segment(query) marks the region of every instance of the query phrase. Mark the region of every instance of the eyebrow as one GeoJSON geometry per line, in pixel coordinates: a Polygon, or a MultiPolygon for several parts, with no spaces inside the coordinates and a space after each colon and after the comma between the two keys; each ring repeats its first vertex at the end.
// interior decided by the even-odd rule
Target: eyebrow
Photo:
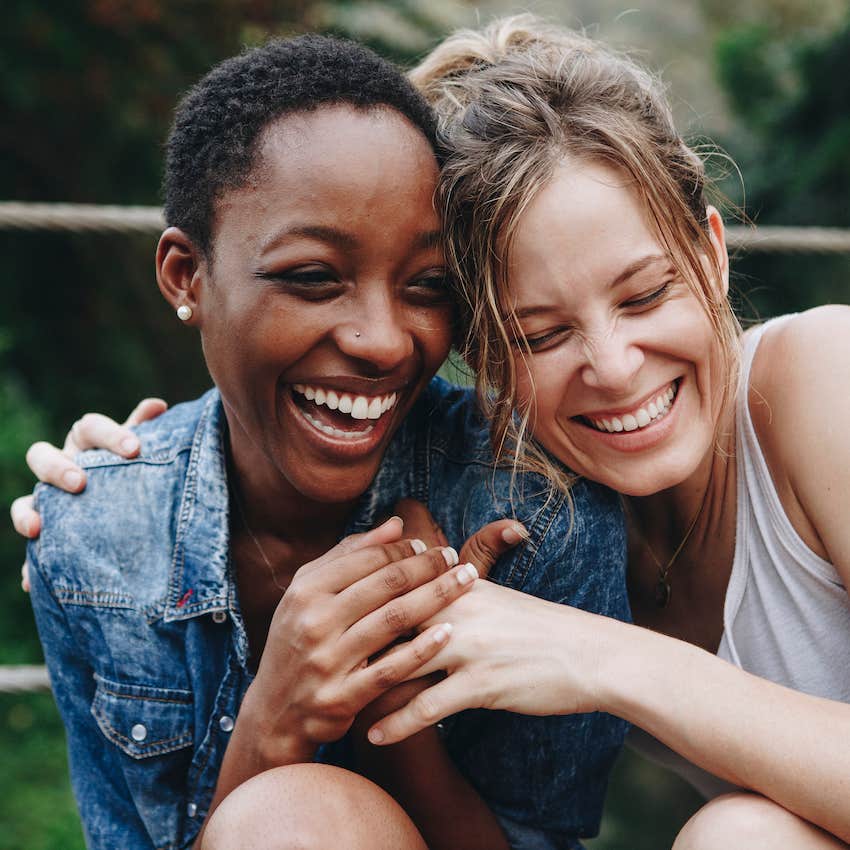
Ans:
{"type": "MultiPolygon", "coordinates": [[[[611,282],[608,288],[613,289],[622,284],[637,274],[660,262],[669,262],[667,255],[654,253],[646,255],[637,259],[625,267],[611,282]]],[[[556,305],[541,304],[522,308],[515,312],[516,319],[520,319],[547,313],[557,309],[556,305]]]]}
{"type": "Polygon", "coordinates": [[[357,246],[357,241],[355,237],[343,230],[332,226],[313,224],[303,224],[286,227],[276,232],[261,244],[261,254],[294,237],[305,237],[333,244],[344,250],[354,250],[357,246]]]}
{"type": "MultiPolygon", "coordinates": [[[[349,232],[332,226],[315,224],[304,224],[291,226],[278,231],[261,244],[261,253],[264,253],[291,238],[304,237],[328,243],[336,246],[342,250],[351,251],[355,250],[359,244],[357,238],[349,232]]],[[[439,246],[441,242],[441,234],[439,230],[432,230],[419,233],[414,240],[413,248],[417,250],[426,250],[439,246]]]]}

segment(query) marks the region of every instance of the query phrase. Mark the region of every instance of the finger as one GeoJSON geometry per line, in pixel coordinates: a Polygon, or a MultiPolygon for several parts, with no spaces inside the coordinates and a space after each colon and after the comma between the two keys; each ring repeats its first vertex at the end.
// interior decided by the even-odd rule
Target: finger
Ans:
{"type": "Polygon", "coordinates": [[[31,588],[29,577],[29,564],[25,561],[21,569],[21,587],[24,592],[29,593],[31,588]]]}
{"type": "Polygon", "coordinates": [[[381,694],[393,687],[414,677],[423,664],[430,662],[442,649],[449,640],[453,626],[448,623],[436,624],[413,639],[399,646],[391,653],[387,654],[355,674],[352,679],[354,687],[358,694],[357,699],[365,705],[371,702],[381,694]]]}
{"type": "Polygon", "coordinates": [[[403,707],[393,712],[382,720],[372,726],[368,733],[368,738],[371,743],[378,745],[386,745],[398,742],[440,721],[450,715],[469,708],[479,707],[479,701],[468,675],[456,672],[418,694],[403,707]]]}
{"type": "Polygon", "coordinates": [[[356,622],[346,630],[339,639],[341,650],[359,661],[368,658],[387,646],[397,637],[408,632],[436,615],[452,602],[473,587],[478,576],[474,566],[468,563],[456,567],[440,576],[398,598],[392,600],[356,622]]]}
{"type": "Polygon", "coordinates": [[[309,574],[329,562],[372,545],[388,544],[399,540],[403,531],[403,520],[399,517],[393,516],[374,529],[364,533],[349,535],[326,553],[301,567],[298,572],[303,575],[309,574]]]}
{"type": "Polygon", "coordinates": [[[44,442],[36,442],[27,450],[26,459],[28,466],[40,481],[51,484],[69,492],[75,493],[80,491],[84,488],[86,479],[82,470],[61,451],[51,444],[44,442]]]}
{"type": "MultiPolygon", "coordinates": [[[[356,622],[394,598],[398,597],[444,573],[458,564],[458,553],[450,547],[432,549],[402,560],[393,561],[367,575],[345,588],[336,598],[340,620],[351,624],[356,622]]],[[[414,549],[425,544],[420,541],[410,541],[414,549]]]]}
{"type": "Polygon", "coordinates": [[[442,530],[425,505],[417,500],[409,499],[402,499],[395,505],[395,511],[404,521],[406,535],[421,539],[430,547],[437,546],[447,546],[448,542],[442,530]]]}
{"type": "Polygon", "coordinates": [[[146,398],[139,402],[123,424],[126,427],[134,426],[158,417],[168,409],[168,404],[164,400],[157,398],[146,398]]]}
{"type": "Polygon", "coordinates": [[[10,510],[13,525],[18,534],[30,539],[38,537],[40,530],[40,517],[33,507],[33,499],[32,494],[15,499],[12,504],[10,510]]]}
{"type": "Polygon", "coordinates": [[[482,576],[486,576],[499,558],[523,540],[528,539],[528,533],[522,524],[512,520],[505,519],[489,523],[470,537],[463,546],[460,553],[460,559],[474,564],[482,576]]]}
{"type": "MultiPolygon", "coordinates": [[[[408,560],[426,551],[425,543],[418,540],[403,539],[396,542],[369,546],[346,554],[332,561],[326,562],[321,569],[309,575],[310,586],[320,591],[341,594],[362,580],[389,565],[408,560]]],[[[349,622],[353,622],[358,617],[353,617],[349,622]]],[[[392,596],[387,596],[383,601],[392,596]]]]}
{"type": "Polygon", "coordinates": [[[87,413],[73,425],[66,441],[65,449],[66,453],[71,451],[73,446],[78,452],[90,449],[106,449],[124,457],[132,457],[139,453],[140,447],[139,438],[128,428],[120,425],[112,419],[104,415],[96,413],[87,413]]]}

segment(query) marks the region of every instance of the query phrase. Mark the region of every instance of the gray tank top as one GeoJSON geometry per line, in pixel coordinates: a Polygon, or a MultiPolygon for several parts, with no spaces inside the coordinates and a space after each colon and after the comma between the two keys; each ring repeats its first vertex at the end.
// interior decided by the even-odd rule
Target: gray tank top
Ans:
{"type": "MultiPolygon", "coordinates": [[[[791,318],[785,315],[754,329],[745,339],[736,404],[737,508],[734,560],[724,604],[724,629],[717,655],[753,674],[809,694],[850,703],[850,596],[835,568],[815,554],[800,538],[783,510],[755,431],[748,404],[748,389],[752,363],[762,335],[770,325],[791,318]]],[[[629,743],[644,754],[685,777],[708,798],[730,790],[731,786],[692,764],[644,732],[635,728],[629,737],[629,743]]]]}

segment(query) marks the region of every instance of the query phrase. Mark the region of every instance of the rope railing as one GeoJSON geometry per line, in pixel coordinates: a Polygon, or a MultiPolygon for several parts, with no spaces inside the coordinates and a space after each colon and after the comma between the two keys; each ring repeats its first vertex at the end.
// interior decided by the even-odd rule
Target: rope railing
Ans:
{"type": "MultiPolygon", "coordinates": [[[[161,208],[150,206],[118,206],[54,203],[0,202],[0,230],[46,230],[76,232],[159,233],[165,225],[161,208]]],[[[731,249],[763,253],[850,253],[850,229],[821,227],[760,226],[756,227],[729,226],[727,230],[727,241],[731,249]]]]}
{"type": "Polygon", "coordinates": [[[13,693],[43,691],[50,691],[50,685],[48,675],[45,667],[40,665],[9,665],[0,667],[0,693],[13,693]]]}

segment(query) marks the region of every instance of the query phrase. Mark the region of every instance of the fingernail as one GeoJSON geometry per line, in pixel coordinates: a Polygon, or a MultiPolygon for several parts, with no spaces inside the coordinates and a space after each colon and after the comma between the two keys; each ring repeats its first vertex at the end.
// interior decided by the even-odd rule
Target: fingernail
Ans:
{"type": "Polygon", "coordinates": [[[458,554],[454,548],[450,547],[444,547],[441,551],[444,558],[448,566],[451,567],[457,564],[459,560],[458,554]]]}
{"type": "Polygon", "coordinates": [[[440,644],[444,643],[450,636],[453,630],[453,625],[450,623],[444,623],[437,628],[433,635],[433,639],[435,643],[440,644]]]}
{"type": "Polygon", "coordinates": [[[63,483],[69,490],[77,490],[82,484],[83,479],[81,473],[74,470],[67,470],[62,476],[63,483]]]}
{"type": "Polygon", "coordinates": [[[379,744],[383,742],[385,738],[385,736],[382,730],[378,728],[372,728],[368,733],[368,738],[371,743],[375,744],[379,744]]]}
{"type": "Polygon", "coordinates": [[[522,526],[513,525],[504,529],[503,530],[501,535],[504,541],[511,545],[515,545],[525,538],[527,534],[522,526]]]}
{"type": "Polygon", "coordinates": [[[419,539],[414,539],[410,541],[412,547],[414,551],[417,555],[422,553],[426,551],[427,547],[423,541],[419,539]]]}
{"type": "Polygon", "coordinates": [[[470,584],[478,578],[478,572],[475,566],[471,563],[467,563],[457,571],[457,580],[460,585],[465,586],[470,584]]]}
{"type": "Polygon", "coordinates": [[[135,452],[140,448],[138,438],[128,436],[121,441],[120,446],[121,452],[129,454],[135,452]]]}
{"type": "Polygon", "coordinates": [[[403,518],[397,515],[392,515],[384,524],[384,525],[395,520],[403,527],[404,523],[403,518]]]}

